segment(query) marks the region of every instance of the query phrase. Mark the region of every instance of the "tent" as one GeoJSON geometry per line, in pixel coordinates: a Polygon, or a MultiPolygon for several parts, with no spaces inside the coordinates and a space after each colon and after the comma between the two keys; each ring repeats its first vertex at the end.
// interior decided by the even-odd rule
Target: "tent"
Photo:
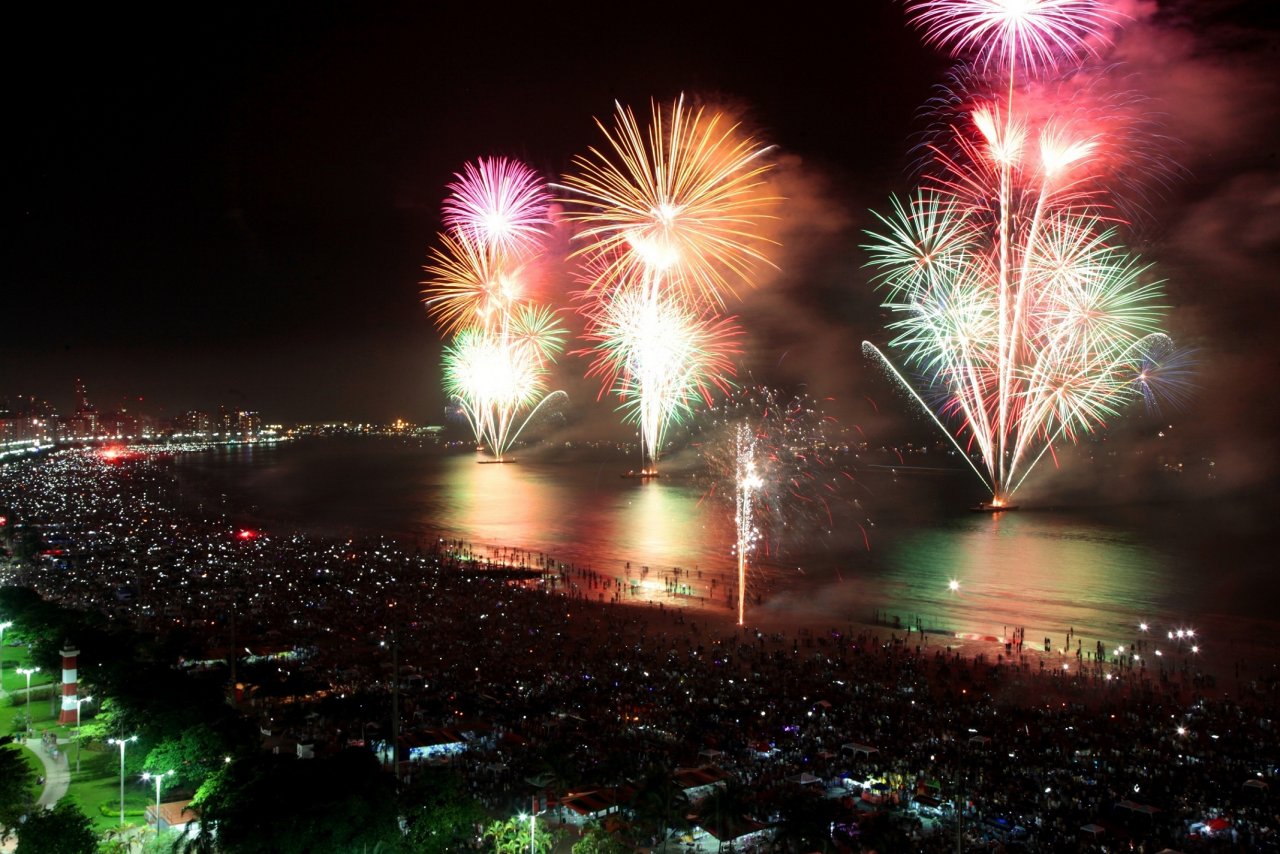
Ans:
{"type": "Polygon", "coordinates": [[[843,753],[850,754],[855,758],[863,757],[870,758],[874,757],[879,753],[878,749],[872,746],[865,744],[850,742],[842,745],[841,750],[843,753]]]}
{"type": "Polygon", "coordinates": [[[823,780],[808,772],[803,773],[786,778],[787,782],[794,783],[801,786],[814,785],[822,784],[823,780]]]}

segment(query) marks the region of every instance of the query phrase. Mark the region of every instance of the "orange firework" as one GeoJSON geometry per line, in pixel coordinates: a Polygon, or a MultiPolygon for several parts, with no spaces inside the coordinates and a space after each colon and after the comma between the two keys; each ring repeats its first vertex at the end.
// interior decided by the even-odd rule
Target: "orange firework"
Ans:
{"type": "Polygon", "coordinates": [[[769,194],[762,176],[771,167],[764,157],[768,149],[743,133],[739,125],[720,112],[686,107],[682,96],[667,108],[653,102],[650,127],[642,129],[631,109],[618,105],[612,130],[597,120],[608,144],[574,160],[578,172],[565,178],[564,186],[571,191],[569,217],[583,226],[577,237],[585,244],[575,253],[601,274],[589,287],[607,290],[628,282],[644,282],[648,288],[678,291],[693,302],[719,307],[738,281],[747,279],[755,263],[769,263],[763,252],[768,241],[760,232],[777,199],[769,194]]]}

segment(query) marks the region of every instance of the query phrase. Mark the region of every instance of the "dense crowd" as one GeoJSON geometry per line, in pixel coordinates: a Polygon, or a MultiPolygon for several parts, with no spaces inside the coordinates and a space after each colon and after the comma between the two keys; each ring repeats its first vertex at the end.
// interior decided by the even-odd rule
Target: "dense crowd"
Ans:
{"type": "Polygon", "coordinates": [[[623,793],[653,765],[675,768],[715,763],[748,793],[741,810],[766,825],[778,819],[774,794],[816,778],[813,797],[836,796],[852,829],[869,810],[903,813],[915,802],[939,805],[940,820],[913,828],[920,850],[953,850],[957,827],[972,845],[1022,843],[1040,851],[1121,845],[1258,850],[1275,848],[1279,822],[1270,789],[1280,762],[1274,673],[1255,669],[1217,683],[1183,664],[1152,671],[1133,653],[1064,659],[1015,645],[973,657],[960,654],[945,636],[856,624],[784,633],[735,628],[720,614],[651,605],[623,605],[624,582],[544,555],[509,552],[495,563],[459,542],[336,541],[255,531],[181,501],[171,461],[159,453],[112,459],[82,450],[4,466],[0,505],[39,542],[0,582],[29,585],[64,604],[106,611],[149,631],[189,633],[207,646],[187,663],[224,656],[228,648],[288,656],[244,667],[247,707],[268,731],[319,745],[388,741],[389,692],[397,686],[402,747],[432,743],[427,734],[466,733],[468,748],[447,760],[462,772],[472,793],[498,813],[527,806],[530,794],[605,789],[623,793]]]}

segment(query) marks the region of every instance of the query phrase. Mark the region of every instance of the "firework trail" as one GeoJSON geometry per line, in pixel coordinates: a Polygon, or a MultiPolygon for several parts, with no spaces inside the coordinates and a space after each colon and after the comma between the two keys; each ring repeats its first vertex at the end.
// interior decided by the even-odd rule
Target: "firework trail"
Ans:
{"type": "Polygon", "coordinates": [[[566,333],[553,311],[532,301],[528,286],[529,271],[542,252],[546,235],[549,194],[535,172],[515,161],[495,157],[468,164],[450,187],[443,209],[448,230],[432,253],[423,301],[443,331],[453,336],[444,353],[445,389],[464,414],[479,444],[487,445],[499,462],[535,413],[554,395],[546,395],[549,367],[563,347],[566,333]]]}
{"type": "MultiPolygon", "coordinates": [[[[576,172],[564,178],[569,219],[579,225],[577,257],[586,271],[586,314],[591,324],[587,336],[601,352],[593,371],[607,379],[606,389],[625,394],[623,408],[637,414],[648,474],[654,472],[667,419],[679,412],[687,395],[673,389],[672,377],[706,375],[700,364],[676,365],[668,360],[679,351],[705,362],[706,348],[637,339],[638,334],[656,334],[671,327],[708,329],[715,339],[718,313],[739,282],[748,282],[755,265],[767,262],[764,251],[769,241],[760,234],[777,200],[769,194],[763,178],[770,165],[764,158],[766,151],[720,111],[687,107],[682,97],[666,108],[654,102],[649,127],[642,128],[633,111],[618,104],[612,129],[597,120],[607,144],[575,159],[576,172]]],[[[717,378],[693,384],[721,384],[717,378]]]]}
{"type": "Polygon", "coordinates": [[[992,505],[1004,506],[1053,441],[1073,441],[1120,413],[1141,392],[1134,367],[1154,358],[1166,360],[1161,287],[1148,278],[1149,267],[1120,248],[1100,163],[1102,151],[1114,149],[1102,134],[1081,132],[1073,122],[1027,112],[1017,77],[1056,70],[1101,42],[1113,18],[1102,4],[1086,0],[923,0],[910,4],[909,14],[926,29],[926,39],[972,55],[978,73],[996,76],[1000,98],[971,92],[968,110],[951,124],[947,139],[933,142],[923,187],[906,203],[896,199],[867,248],[887,295],[884,305],[894,313],[892,345],[904,352],[936,406],[932,408],[876,346],[864,345],[922,403],[992,492],[992,505]],[[959,422],[983,462],[979,469],[944,422],[959,422]]]}
{"type": "Polygon", "coordinates": [[[751,561],[759,553],[777,557],[790,541],[801,541],[832,532],[837,514],[843,519],[847,508],[856,505],[849,492],[854,482],[835,451],[839,444],[836,425],[809,396],[789,396],[768,388],[750,385],[705,413],[697,428],[698,446],[711,478],[710,495],[718,495],[730,504],[734,517],[738,624],[744,625],[751,561]]]}

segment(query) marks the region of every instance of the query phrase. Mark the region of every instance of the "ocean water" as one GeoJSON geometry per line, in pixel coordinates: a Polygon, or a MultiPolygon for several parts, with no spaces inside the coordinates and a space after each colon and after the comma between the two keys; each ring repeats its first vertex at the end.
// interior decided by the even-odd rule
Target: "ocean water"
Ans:
{"type": "MultiPolygon", "coordinates": [[[[1024,626],[1029,646],[1050,637],[1061,646],[1069,627],[1086,643],[1128,644],[1144,621],[1153,635],[1191,628],[1205,647],[1272,647],[1280,634],[1275,612],[1280,585],[1271,569],[1269,523],[1244,504],[1179,502],[1110,505],[1036,506],[997,516],[967,510],[982,493],[965,473],[916,475],[871,467],[854,469],[856,505],[843,505],[810,529],[781,532],[753,565],[748,613],[763,619],[834,626],[884,613],[934,629],[999,636],[1024,626]]],[[[277,446],[224,449],[177,458],[185,501],[270,530],[300,529],[319,536],[386,535],[421,545],[438,538],[462,539],[480,556],[519,561],[548,556],[627,580],[636,597],[682,607],[726,609],[735,571],[733,511],[706,480],[677,475],[644,481],[619,476],[636,462],[611,449],[525,452],[514,465],[481,465],[476,454],[418,442],[379,438],[306,439],[277,446]]]]}

